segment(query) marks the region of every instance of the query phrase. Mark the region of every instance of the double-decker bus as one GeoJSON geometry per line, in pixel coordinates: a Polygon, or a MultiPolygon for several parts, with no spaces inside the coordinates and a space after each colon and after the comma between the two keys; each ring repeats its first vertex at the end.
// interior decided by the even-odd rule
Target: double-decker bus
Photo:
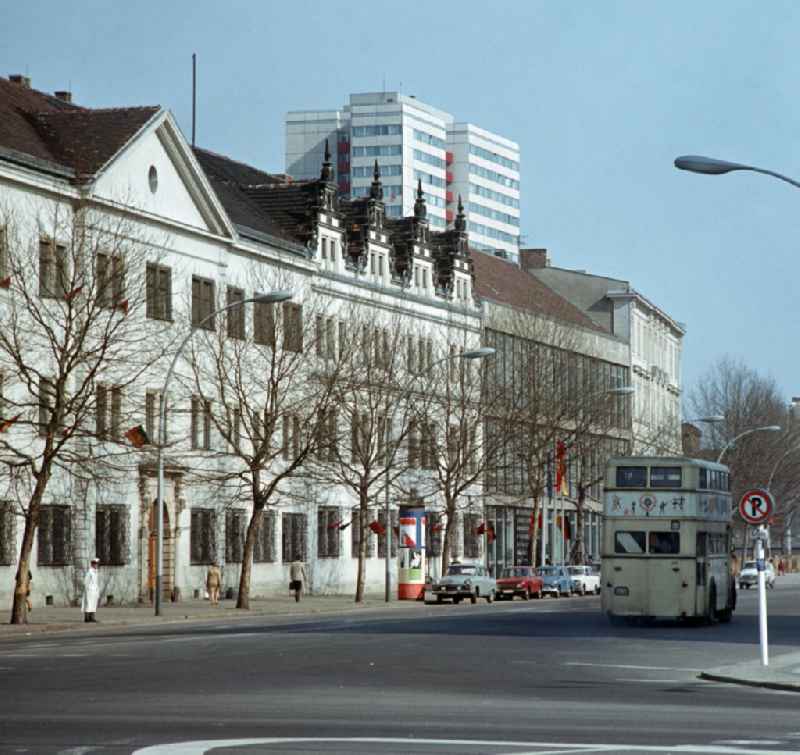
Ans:
{"type": "Polygon", "coordinates": [[[613,457],[607,464],[604,491],[604,519],[601,560],[602,588],[602,609],[610,619],[678,619],[701,618],[711,623],[730,621],[736,602],[735,581],[732,573],[731,530],[732,509],[728,468],[722,464],[682,457],[641,457],[613,457]]]}

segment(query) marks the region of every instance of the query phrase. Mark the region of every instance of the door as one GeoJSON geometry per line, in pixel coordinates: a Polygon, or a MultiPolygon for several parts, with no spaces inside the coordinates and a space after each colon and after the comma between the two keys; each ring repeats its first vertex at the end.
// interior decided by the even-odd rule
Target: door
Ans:
{"type": "MultiPolygon", "coordinates": [[[[169,523],[169,512],[165,502],[163,510],[163,552],[162,601],[171,599],[174,583],[174,557],[173,538],[169,523]]],[[[148,595],[152,602],[156,587],[157,559],[156,560],[158,532],[156,527],[158,503],[156,499],[151,507],[149,523],[148,558],[148,595]]]]}

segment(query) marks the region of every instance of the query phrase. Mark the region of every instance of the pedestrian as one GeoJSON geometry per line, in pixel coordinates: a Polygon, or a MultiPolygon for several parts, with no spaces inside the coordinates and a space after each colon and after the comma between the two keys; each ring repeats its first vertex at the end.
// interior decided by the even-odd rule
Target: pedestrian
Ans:
{"type": "Polygon", "coordinates": [[[219,562],[215,560],[209,568],[207,573],[206,582],[206,588],[208,592],[210,603],[213,605],[217,605],[219,601],[219,597],[222,578],[219,562]]]}
{"type": "Polygon", "coordinates": [[[303,562],[298,559],[291,563],[290,568],[290,583],[289,587],[290,591],[294,591],[296,602],[299,602],[304,588],[308,581],[305,566],[303,562]]]}
{"type": "Polygon", "coordinates": [[[82,608],[85,623],[96,623],[95,615],[99,598],[99,584],[98,573],[99,559],[95,557],[91,559],[89,568],[86,572],[84,579],[84,588],[82,602],[82,608]]]}

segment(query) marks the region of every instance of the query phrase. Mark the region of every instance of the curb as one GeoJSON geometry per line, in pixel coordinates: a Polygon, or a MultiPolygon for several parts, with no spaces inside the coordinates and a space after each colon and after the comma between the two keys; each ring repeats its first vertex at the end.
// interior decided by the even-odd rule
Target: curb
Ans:
{"type": "Polygon", "coordinates": [[[800,683],[769,681],[762,681],[718,674],[711,672],[701,672],[698,676],[699,679],[753,687],[779,690],[800,693],[800,683]]]}

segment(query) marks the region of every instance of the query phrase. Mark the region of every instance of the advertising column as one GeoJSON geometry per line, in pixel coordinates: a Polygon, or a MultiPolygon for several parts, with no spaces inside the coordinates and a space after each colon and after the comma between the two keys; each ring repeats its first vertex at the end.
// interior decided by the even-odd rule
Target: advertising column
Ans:
{"type": "Polygon", "coordinates": [[[401,508],[399,520],[399,538],[398,547],[399,559],[398,582],[398,600],[417,600],[423,598],[425,585],[425,541],[426,517],[424,508],[401,508]]]}

